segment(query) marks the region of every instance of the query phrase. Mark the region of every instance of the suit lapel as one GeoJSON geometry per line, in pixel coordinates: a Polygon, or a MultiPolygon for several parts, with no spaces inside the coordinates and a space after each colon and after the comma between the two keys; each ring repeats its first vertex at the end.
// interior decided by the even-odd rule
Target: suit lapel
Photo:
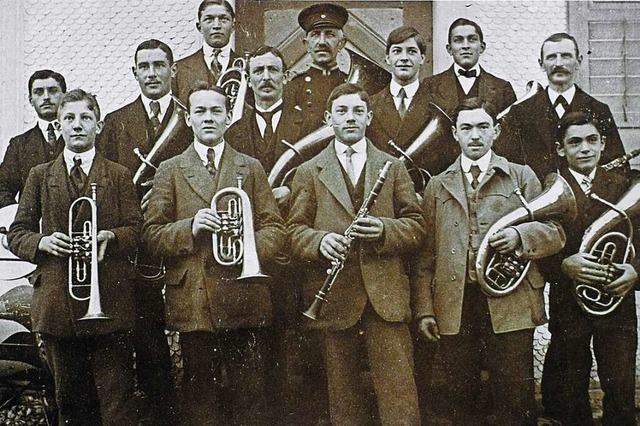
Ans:
{"type": "Polygon", "coordinates": [[[126,120],[124,124],[124,128],[129,138],[127,141],[118,141],[121,143],[123,142],[128,144],[131,148],[126,154],[132,154],[133,147],[142,147],[147,153],[155,141],[150,141],[148,133],[147,112],[143,104],[142,98],[139,97],[132,105],[131,113],[126,115],[126,120]]]}
{"type": "Polygon", "coordinates": [[[440,84],[438,88],[439,98],[443,99],[443,105],[437,105],[442,108],[448,113],[451,111],[447,111],[458,105],[458,90],[457,86],[458,84],[457,79],[454,72],[453,65],[442,76],[443,80],[443,84],[440,84]]]}
{"type": "Polygon", "coordinates": [[[367,159],[365,165],[365,173],[364,190],[365,188],[364,196],[366,197],[370,192],[378,178],[378,176],[385,163],[385,159],[382,154],[382,152],[375,147],[368,139],[367,142],[367,159]]]}
{"type": "Polygon", "coordinates": [[[425,84],[420,84],[418,89],[410,105],[404,120],[402,120],[400,127],[395,134],[398,136],[398,140],[407,140],[417,134],[427,122],[425,119],[429,116],[429,98],[425,84]]]}
{"type": "Polygon", "coordinates": [[[463,181],[465,177],[462,172],[460,162],[460,157],[458,157],[454,163],[442,174],[442,185],[463,208],[468,217],[468,209],[465,185],[463,181]]]}
{"type": "Polygon", "coordinates": [[[242,181],[246,182],[250,173],[248,165],[243,156],[239,155],[239,153],[228,144],[225,143],[223,154],[220,163],[219,173],[216,187],[216,191],[229,187],[238,187],[238,177],[242,177],[242,181]]]}
{"type": "Polygon", "coordinates": [[[336,199],[343,208],[354,216],[355,211],[349,195],[346,183],[343,177],[342,167],[335,152],[334,144],[332,141],[327,148],[318,155],[318,166],[321,170],[319,172],[319,179],[336,199]]]}
{"type": "MultiPolygon", "coordinates": [[[[216,189],[211,183],[211,177],[204,166],[192,143],[182,155],[180,166],[182,173],[188,183],[196,194],[200,197],[207,203],[210,203],[215,193],[216,189]]],[[[228,145],[226,145],[225,152],[228,147],[228,145]]]]}

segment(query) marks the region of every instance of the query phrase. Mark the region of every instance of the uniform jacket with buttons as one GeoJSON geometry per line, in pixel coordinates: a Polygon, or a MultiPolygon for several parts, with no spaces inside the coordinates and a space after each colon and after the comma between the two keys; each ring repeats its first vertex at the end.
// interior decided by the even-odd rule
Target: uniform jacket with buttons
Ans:
{"type": "MultiPolygon", "coordinates": [[[[268,325],[272,320],[272,306],[269,281],[236,281],[242,267],[220,266],[213,257],[212,234],[206,232],[195,239],[192,233],[193,218],[200,209],[209,208],[215,193],[224,188],[238,186],[237,177],[242,177],[242,189],[247,193],[251,204],[258,257],[264,269],[282,252],[285,241],[284,225],[262,167],[257,160],[240,153],[226,144],[219,164],[217,183],[212,184],[212,179],[192,144],[181,154],[162,163],[156,174],[143,229],[143,237],[151,253],[158,256],[164,256],[167,269],[166,308],[166,321],[169,328],[180,332],[207,331],[224,328],[257,327],[268,325]]],[[[228,210],[229,196],[219,198],[217,209],[218,213],[228,210]]]]}
{"type": "MultiPolygon", "coordinates": [[[[441,334],[450,335],[457,334],[460,329],[463,297],[467,275],[467,259],[471,229],[468,202],[463,179],[467,179],[462,171],[459,157],[446,171],[430,180],[426,188],[422,206],[427,226],[427,238],[424,251],[419,258],[415,275],[417,295],[414,300],[414,310],[416,317],[435,316],[441,334]]],[[[494,222],[522,205],[514,190],[518,186],[527,200],[531,200],[541,192],[541,185],[532,170],[527,166],[510,163],[505,159],[493,154],[486,174],[477,187],[477,213],[478,235],[470,237],[482,239],[489,228],[494,222]]],[[[514,292],[504,297],[487,299],[494,332],[499,333],[532,328],[546,321],[543,294],[544,280],[533,262],[527,276],[514,292]]],[[[532,221],[513,226],[521,237],[522,258],[534,260],[557,253],[564,245],[565,236],[561,227],[553,222],[542,222],[532,221]]]]}

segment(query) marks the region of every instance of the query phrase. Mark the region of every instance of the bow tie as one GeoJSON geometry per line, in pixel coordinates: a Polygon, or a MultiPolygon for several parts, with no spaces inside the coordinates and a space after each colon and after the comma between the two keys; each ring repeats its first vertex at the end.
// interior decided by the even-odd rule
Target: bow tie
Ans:
{"type": "Polygon", "coordinates": [[[477,77],[477,72],[475,69],[469,70],[459,69],[458,72],[459,75],[462,76],[469,78],[473,78],[477,77]]]}

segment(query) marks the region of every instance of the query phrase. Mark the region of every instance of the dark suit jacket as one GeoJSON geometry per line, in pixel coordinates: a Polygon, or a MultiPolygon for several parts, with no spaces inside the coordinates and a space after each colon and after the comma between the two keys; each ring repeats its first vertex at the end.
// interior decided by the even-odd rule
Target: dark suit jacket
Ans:
{"type": "MultiPolygon", "coordinates": [[[[133,153],[134,148],[139,148],[144,156],[152,149],[157,138],[150,137],[151,127],[146,110],[142,102],[142,98],[138,97],[135,101],[107,115],[105,119],[105,124],[95,147],[108,159],[124,166],[134,175],[140,166],[142,161],[133,153]]],[[[157,166],[163,161],[179,154],[185,150],[193,140],[192,132],[185,122],[182,114],[180,114],[175,135],[162,151],[156,156],[157,160],[151,161],[157,166]]],[[[172,101],[164,116],[163,121],[158,132],[158,137],[164,131],[176,107],[175,103],[172,101]]],[[[154,176],[151,169],[150,177],[154,176]]]]}
{"type": "Polygon", "coordinates": [[[16,203],[16,195],[23,190],[28,174],[33,166],[51,161],[61,153],[64,147],[64,143],[60,137],[56,143],[56,146],[52,147],[48,144],[37,124],[36,126],[26,132],[11,139],[5,154],[3,162],[0,165],[0,208],[16,203]]]}
{"type": "MultiPolygon", "coordinates": [[[[402,256],[416,250],[424,237],[424,223],[411,180],[402,162],[380,151],[368,142],[367,160],[364,171],[364,197],[370,192],[384,163],[389,159],[393,164],[370,214],[380,218],[384,225],[384,239],[373,243],[359,242],[358,249],[359,264],[348,260],[338,276],[331,294],[331,302],[324,306],[322,317],[309,326],[316,328],[345,329],[354,325],[360,319],[368,299],[373,308],[383,320],[393,322],[409,322],[411,318],[410,302],[412,291],[404,267],[402,256]]],[[[326,270],[330,263],[319,252],[320,242],[326,234],[332,232],[343,234],[353,220],[359,206],[353,206],[343,175],[342,167],[335,153],[333,142],[325,150],[299,167],[293,181],[291,208],[287,225],[291,236],[292,257],[303,264],[308,273],[303,286],[305,306],[309,304],[327,276],[326,270]]]]}
{"type": "MultiPolygon", "coordinates": [[[[8,238],[11,250],[19,257],[37,264],[37,268],[31,279],[34,289],[31,312],[34,331],[64,337],[98,335],[132,328],[135,314],[132,283],[133,269],[126,256],[137,246],[141,221],[141,212],[130,174],[124,167],[96,155],[87,181],[97,183],[97,208],[98,230],[111,230],[116,236],[116,240],[109,243],[105,259],[99,264],[99,281],[102,310],[111,319],[104,321],[78,321],[87,311],[88,302],[73,301],[68,293],[68,258],[61,258],[46,254],[38,250],[40,239],[57,231],[68,235],[68,216],[73,197],[69,190],[69,179],[64,159],[61,154],[54,161],[34,167],[28,177],[15,220],[10,229],[8,238]],[[40,231],[40,219],[42,219],[42,231],[40,231]]],[[[90,218],[89,208],[81,208],[74,220],[77,225],[90,218]]],[[[90,196],[90,189],[87,190],[86,196],[90,196]]]]}
{"type": "MultiPolygon", "coordinates": [[[[272,321],[272,305],[268,282],[260,281],[245,283],[236,280],[240,273],[240,267],[219,266],[213,258],[211,235],[203,235],[196,239],[192,235],[192,219],[200,209],[209,208],[214,194],[223,188],[238,187],[237,176],[243,176],[242,188],[250,197],[258,256],[263,267],[273,261],[283,248],[285,241],[284,226],[263,169],[258,161],[233,149],[230,145],[225,146],[218,172],[218,183],[212,183],[212,179],[192,144],[185,152],[161,164],[156,176],[143,230],[144,239],[153,255],[164,256],[167,267],[166,318],[169,329],[185,332],[228,328],[257,327],[267,325],[272,321]]],[[[221,197],[217,205],[218,213],[227,209],[228,197],[221,197]]]]}
{"type": "Polygon", "coordinates": [[[275,145],[271,151],[266,151],[260,147],[263,142],[256,120],[256,112],[253,106],[246,104],[244,109],[242,118],[231,125],[225,134],[225,139],[233,147],[240,152],[250,156],[259,160],[266,172],[268,174],[279,157],[288,149],[287,145],[280,143],[283,139],[291,144],[295,143],[301,137],[300,130],[299,116],[293,111],[293,105],[285,100],[283,103],[283,110],[277,127],[275,130],[275,145]]]}
{"type": "MultiPolygon", "coordinates": [[[[514,162],[529,165],[541,180],[550,172],[555,172],[565,162],[557,155],[555,143],[558,138],[556,129],[560,121],[549,99],[547,91],[545,90],[537,93],[531,98],[519,105],[515,105],[504,118],[502,132],[494,146],[495,152],[514,162]]],[[[606,137],[606,145],[600,163],[604,164],[625,154],[624,147],[609,107],[576,87],[576,92],[573,100],[567,112],[576,111],[591,112],[600,123],[602,135],[606,137]]],[[[622,170],[629,170],[628,164],[622,170]]]]}
{"type": "MultiPolygon", "coordinates": [[[[372,122],[367,131],[367,135],[378,148],[398,158],[398,153],[389,147],[388,141],[392,140],[405,151],[433,118],[429,104],[432,100],[428,85],[421,83],[404,118],[401,119],[396,109],[389,85],[371,98],[371,108],[373,112],[372,122]]],[[[426,169],[430,174],[435,175],[445,170],[459,155],[459,148],[457,143],[447,143],[449,138],[431,138],[424,155],[413,159],[419,167],[426,169]]],[[[450,126],[443,130],[450,134],[450,126]]]]}
{"type": "MultiPolygon", "coordinates": [[[[491,102],[499,113],[516,101],[516,96],[510,83],[487,72],[481,66],[481,71],[477,79],[476,84],[478,84],[478,95],[481,99],[491,102]]],[[[449,114],[461,102],[458,98],[457,78],[452,65],[449,69],[443,72],[425,79],[424,82],[429,88],[432,100],[435,103],[449,114]]]]}
{"type": "MultiPolygon", "coordinates": [[[[199,81],[207,82],[212,85],[216,85],[219,75],[214,75],[209,69],[205,61],[203,50],[200,47],[197,51],[186,57],[176,61],[177,72],[174,81],[172,92],[186,105],[189,92],[195,85],[199,81]]],[[[235,59],[241,57],[231,49],[229,64],[229,68],[235,59]]]]}

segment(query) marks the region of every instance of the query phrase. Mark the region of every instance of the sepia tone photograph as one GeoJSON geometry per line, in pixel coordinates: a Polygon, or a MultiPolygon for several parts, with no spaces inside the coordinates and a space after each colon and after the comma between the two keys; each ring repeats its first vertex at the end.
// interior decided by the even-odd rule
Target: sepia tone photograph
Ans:
{"type": "Polygon", "coordinates": [[[0,0],[0,227],[0,424],[5,425],[636,425],[640,419],[636,290],[640,283],[640,1],[477,1],[145,0],[0,0]]]}

